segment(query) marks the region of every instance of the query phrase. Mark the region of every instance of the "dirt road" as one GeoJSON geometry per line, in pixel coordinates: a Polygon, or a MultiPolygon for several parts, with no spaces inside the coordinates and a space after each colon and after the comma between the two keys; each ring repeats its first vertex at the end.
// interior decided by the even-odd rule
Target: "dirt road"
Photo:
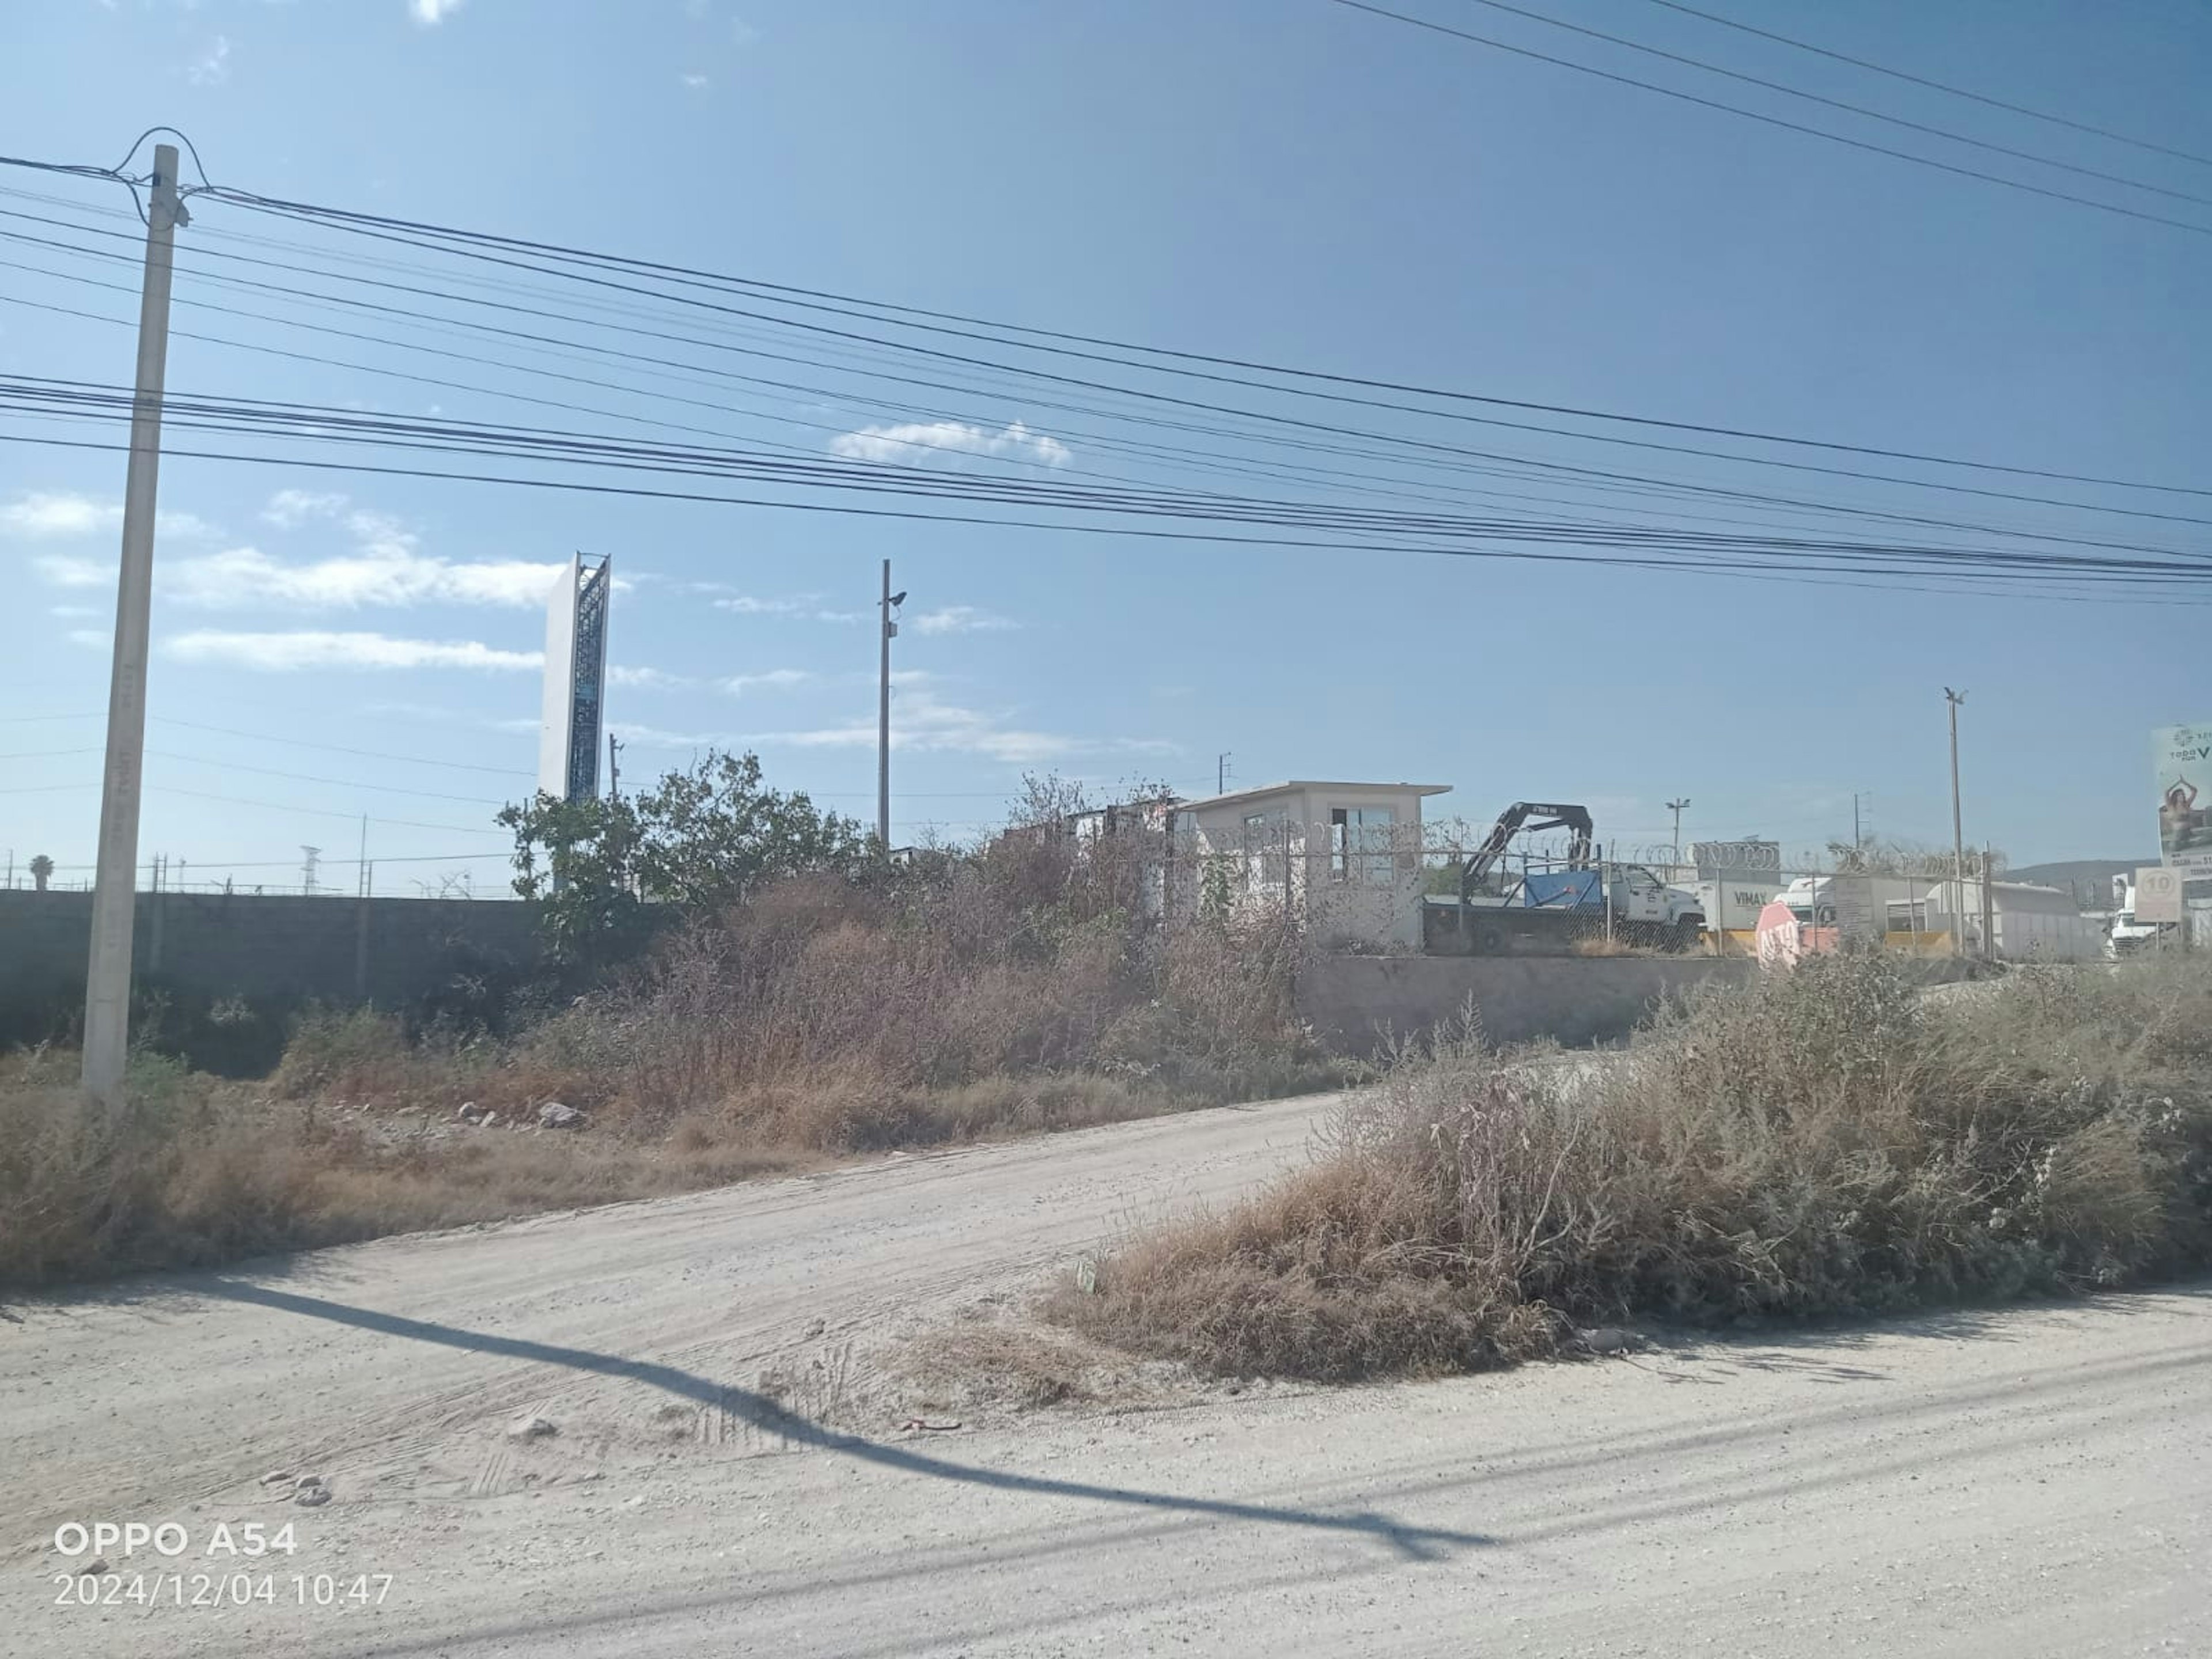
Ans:
{"type": "Polygon", "coordinates": [[[1300,1155],[1316,1101],[1193,1115],[460,1233],[386,1241],[234,1273],[143,1281],[112,1295],[10,1307],[0,1328],[0,1654],[579,1656],[1236,1653],[2183,1655],[2212,1650],[2212,1291],[2199,1288],[1809,1338],[1763,1338],[1410,1388],[1222,1394],[1169,1410],[1045,1412],[1018,1425],[935,1432],[868,1419],[879,1381],[850,1357],[980,1300],[1020,1291],[1123,1222],[1177,1201],[1224,1194],[1300,1155]],[[104,1552],[114,1571],[58,1589],[58,1526],[169,1522],[185,1553],[104,1552]],[[296,1553],[251,1559],[205,1553],[251,1523],[294,1526],[296,1553]],[[292,1501],[301,1474],[327,1482],[327,1504],[292,1501]],[[532,1415],[555,1431],[515,1438],[532,1415]]]}

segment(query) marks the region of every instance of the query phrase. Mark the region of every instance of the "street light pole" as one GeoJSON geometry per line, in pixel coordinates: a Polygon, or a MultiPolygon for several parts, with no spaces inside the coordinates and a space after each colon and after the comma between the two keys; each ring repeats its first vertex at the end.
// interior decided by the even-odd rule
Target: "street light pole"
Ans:
{"type": "Polygon", "coordinates": [[[190,222],[178,193],[178,149],[157,144],[148,212],[134,398],[131,427],[82,1057],[82,1081],[86,1092],[113,1117],[123,1110],[135,914],[136,854],[139,828],[150,619],[150,594],[175,227],[190,222]]]}
{"type": "Polygon", "coordinates": [[[1958,712],[1967,694],[1944,688],[1948,710],[1952,802],[1954,810],[1955,896],[1953,909],[1953,938],[1954,955],[1965,955],[1963,934],[1965,896],[1965,874],[1959,764],[1958,712]]]}
{"type": "Polygon", "coordinates": [[[1673,813],[1672,863],[1678,867],[1680,863],[1680,819],[1682,811],[1692,804],[1688,798],[1680,798],[1666,803],[1667,808],[1673,813]]]}

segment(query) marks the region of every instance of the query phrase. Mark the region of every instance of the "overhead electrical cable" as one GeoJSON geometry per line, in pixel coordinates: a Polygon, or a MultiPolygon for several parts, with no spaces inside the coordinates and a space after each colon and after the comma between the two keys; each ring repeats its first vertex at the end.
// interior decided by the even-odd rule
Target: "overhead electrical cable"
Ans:
{"type": "Polygon", "coordinates": [[[1362,0],[1332,0],[1347,9],[1660,94],[1765,125],[1959,176],[1995,184],[2021,192],[2090,208],[2105,213],[2211,236],[2212,227],[2080,195],[1936,159],[1765,113],[1473,33],[1425,17],[1396,11],[1362,0]]]}
{"type": "Polygon", "coordinates": [[[2212,157],[2130,136],[2116,131],[1990,96],[1972,90],[1820,46],[1671,0],[1650,0],[1654,3],[1676,12],[1917,86],[1942,92],[1989,106],[2154,153],[2212,167],[2212,157]]]}
{"type": "Polygon", "coordinates": [[[1498,0],[1466,0],[1482,6],[1718,76],[1905,129],[2046,167],[2203,206],[2212,207],[2212,198],[2172,189],[2030,152],[1891,114],[1656,47],[1498,0]]]}

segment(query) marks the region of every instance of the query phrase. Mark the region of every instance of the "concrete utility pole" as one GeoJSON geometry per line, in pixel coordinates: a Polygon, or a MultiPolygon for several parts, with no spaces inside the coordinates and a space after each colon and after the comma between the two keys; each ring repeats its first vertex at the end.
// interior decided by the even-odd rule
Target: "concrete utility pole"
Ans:
{"type": "Polygon", "coordinates": [[[887,859],[890,849],[890,641],[898,635],[892,612],[907,598],[904,591],[894,595],[890,589],[890,560],[883,560],[880,621],[879,736],[878,809],[878,828],[881,854],[887,859]]]}
{"type": "Polygon", "coordinates": [[[141,801],[152,566],[175,227],[190,222],[178,193],[178,150],[165,143],[155,148],[142,286],[142,301],[127,472],[83,1036],[82,1081],[87,1092],[112,1115],[122,1111],[128,1047],[136,862],[141,801]]]}
{"type": "Polygon", "coordinates": [[[1689,798],[1680,798],[1664,804],[1673,815],[1672,865],[1679,866],[1681,861],[1680,852],[1680,819],[1683,810],[1692,804],[1689,798]]]}
{"type": "Polygon", "coordinates": [[[1954,829],[1954,873],[1955,892],[1953,910],[1953,940],[1954,955],[1964,955],[1963,934],[1965,893],[1965,873],[1959,766],[1958,712],[1967,694],[1945,687],[1945,695],[1948,707],[1952,797],[1954,829]]]}
{"type": "Polygon", "coordinates": [[[615,733],[609,732],[607,738],[609,754],[609,799],[619,799],[618,765],[619,741],[615,733]]]}

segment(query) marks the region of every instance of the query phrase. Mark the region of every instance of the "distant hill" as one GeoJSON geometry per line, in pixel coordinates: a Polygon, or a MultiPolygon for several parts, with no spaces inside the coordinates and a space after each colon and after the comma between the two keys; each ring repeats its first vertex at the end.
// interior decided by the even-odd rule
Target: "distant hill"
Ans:
{"type": "Polygon", "coordinates": [[[2114,874],[2131,874],[2137,867],[2159,863],[2155,852],[2142,859],[2124,860],[2064,860],[2005,869],[2002,879],[2075,890],[2087,908],[2103,908],[2109,906],[2112,878],[2114,874]]]}

